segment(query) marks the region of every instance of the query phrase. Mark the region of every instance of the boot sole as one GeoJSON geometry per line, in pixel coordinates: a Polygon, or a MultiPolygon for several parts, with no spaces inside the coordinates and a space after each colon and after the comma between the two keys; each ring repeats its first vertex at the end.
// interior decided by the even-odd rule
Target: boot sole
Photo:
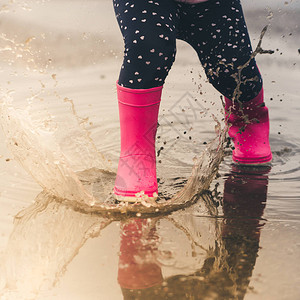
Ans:
{"type": "Polygon", "coordinates": [[[270,164],[272,160],[272,156],[271,152],[268,156],[256,159],[248,160],[250,159],[245,159],[237,158],[237,157],[233,155],[232,157],[234,162],[239,165],[256,166],[260,165],[262,166],[270,164]]]}
{"type": "Polygon", "coordinates": [[[122,195],[121,192],[117,191],[115,187],[114,189],[114,197],[117,201],[124,202],[133,203],[137,203],[150,202],[148,203],[154,202],[157,200],[158,196],[157,192],[153,192],[151,197],[143,192],[131,193],[134,195],[122,195]]]}

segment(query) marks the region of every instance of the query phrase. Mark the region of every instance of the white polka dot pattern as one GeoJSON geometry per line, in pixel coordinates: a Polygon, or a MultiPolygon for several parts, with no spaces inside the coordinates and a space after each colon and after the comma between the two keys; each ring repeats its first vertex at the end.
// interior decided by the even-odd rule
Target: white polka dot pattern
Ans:
{"type": "Polygon", "coordinates": [[[175,59],[176,51],[176,39],[180,39],[190,44],[196,51],[209,80],[218,91],[230,99],[238,82],[233,78],[237,76],[239,66],[250,60],[249,65],[244,68],[239,79],[242,83],[240,87],[241,91],[251,99],[261,89],[262,80],[254,59],[251,60],[252,49],[240,2],[240,0],[210,0],[206,1],[192,0],[178,2],[174,0],[113,0],[115,12],[125,43],[124,59],[119,76],[119,84],[129,88],[142,89],[162,86],[175,59]]]}

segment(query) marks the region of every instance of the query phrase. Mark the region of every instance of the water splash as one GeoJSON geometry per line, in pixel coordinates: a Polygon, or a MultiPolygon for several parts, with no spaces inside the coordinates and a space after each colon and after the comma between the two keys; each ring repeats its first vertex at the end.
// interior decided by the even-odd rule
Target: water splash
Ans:
{"type": "MultiPolygon", "coordinates": [[[[217,172],[224,155],[224,148],[227,128],[222,128],[221,124],[217,122],[217,138],[212,141],[200,156],[195,158],[191,174],[184,187],[167,201],[163,198],[154,203],[149,203],[146,198],[141,204],[115,203],[112,193],[115,174],[110,166],[109,162],[97,150],[88,132],[82,125],[82,121],[76,113],[73,102],[67,98],[64,98],[66,112],[62,114],[62,118],[50,114],[38,114],[30,109],[38,106],[35,93],[29,100],[29,105],[26,110],[21,111],[14,108],[11,97],[7,94],[2,97],[0,105],[1,124],[4,132],[7,137],[7,142],[14,156],[42,187],[46,192],[51,194],[60,201],[64,201],[77,208],[89,212],[130,213],[142,214],[147,213],[165,213],[185,207],[198,200],[200,195],[208,189],[217,172]]],[[[11,45],[9,52],[16,55],[18,51],[25,52],[33,56],[27,45],[33,39],[28,39],[28,43],[18,44],[2,35],[3,40],[11,45]]],[[[258,53],[263,52],[260,46],[266,28],[263,29],[258,46],[251,59],[258,53]]],[[[240,84],[240,72],[236,79],[240,84]]],[[[237,96],[239,93],[239,83],[236,90],[237,96]]],[[[46,111],[42,104],[40,111],[46,111]]],[[[56,77],[53,73],[52,77],[56,82],[56,77]]],[[[246,64],[240,67],[240,71],[244,68],[246,64]]],[[[56,100],[62,101],[58,96],[56,100]]],[[[42,85],[43,90],[46,85],[42,85]]]]}
{"type": "Polygon", "coordinates": [[[10,98],[7,96],[2,99],[0,106],[0,115],[2,128],[7,138],[7,142],[14,156],[21,164],[46,191],[59,199],[70,202],[70,204],[87,211],[133,212],[142,213],[163,213],[184,207],[188,203],[196,201],[199,195],[208,188],[217,171],[223,156],[223,145],[225,141],[226,129],[220,130],[217,137],[195,161],[191,175],[183,189],[176,194],[173,198],[167,201],[163,199],[151,205],[145,201],[142,205],[114,204],[112,192],[115,174],[111,169],[108,161],[98,152],[88,134],[80,125],[74,113],[65,112],[63,121],[48,117],[46,123],[44,118],[32,120],[31,112],[14,109],[10,98]]]}
{"type": "MultiPolygon", "coordinates": [[[[115,177],[115,173],[109,161],[99,152],[85,127],[85,120],[78,116],[73,101],[67,97],[61,97],[57,91],[49,91],[47,84],[42,82],[45,78],[40,81],[40,86],[37,91],[31,88],[31,96],[27,97],[28,106],[24,109],[16,108],[12,95],[2,89],[3,93],[0,100],[0,117],[2,129],[6,136],[9,147],[14,157],[45,191],[60,201],[64,201],[75,208],[90,212],[129,213],[164,213],[184,207],[196,201],[201,193],[208,189],[211,182],[215,175],[222,160],[226,129],[220,130],[221,126],[217,122],[218,136],[207,148],[200,157],[195,158],[194,165],[192,172],[185,186],[175,195],[167,201],[163,198],[153,204],[143,200],[142,205],[130,205],[122,203],[117,204],[113,198],[112,192],[115,177]],[[59,107],[64,112],[57,116],[57,111],[51,112],[53,107],[59,107]]],[[[47,77],[47,69],[38,70],[35,55],[29,46],[34,37],[29,37],[25,43],[18,43],[14,40],[2,35],[0,39],[3,43],[0,48],[4,52],[8,54],[7,60],[8,66],[16,66],[19,58],[24,62],[28,71],[38,72],[47,77]]],[[[57,76],[53,73],[51,77],[54,82],[54,89],[57,89],[57,76]]]]}
{"type": "Polygon", "coordinates": [[[83,186],[75,172],[76,169],[83,168],[90,168],[94,167],[100,170],[107,169],[109,164],[99,154],[91,143],[86,133],[80,128],[79,123],[75,128],[76,122],[71,114],[65,116],[64,121],[60,123],[50,118],[46,123],[44,119],[33,121],[28,111],[24,110],[23,111],[14,109],[10,98],[7,96],[2,99],[0,106],[0,115],[2,128],[7,138],[7,142],[16,160],[20,162],[21,164],[46,191],[58,197],[83,202],[91,206],[95,201],[94,197],[83,186]],[[61,127],[67,124],[69,130],[62,130],[61,127]],[[77,158],[75,161],[70,153],[75,153],[77,158]],[[69,149],[77,149],[73,152],[69,149]],[[66,142],[68,148],[64,147],[66,142]],[[65,151],[62,151],[63,147],[65,151]]]}

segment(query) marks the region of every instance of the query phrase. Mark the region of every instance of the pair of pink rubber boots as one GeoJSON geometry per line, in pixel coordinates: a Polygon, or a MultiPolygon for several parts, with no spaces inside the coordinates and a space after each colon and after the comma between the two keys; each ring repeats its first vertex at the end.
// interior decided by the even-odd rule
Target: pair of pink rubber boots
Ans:
{"type": "MultiPolygon", "coordinates": [[[[117,175],[115,183],[114,192],[116,199],[123,201],[136,202],[140,198],[145,198],[156,199],[158,194],[156,171],[156,163],[155,140],[162,87],[158,87],[147,89],[132,89],[121,86],[117,84],[117,93],[119,105],[119,110],[121,137],[121,150],[117,175]]],[[[270,162],[272,158],[269,142],[269,123],[268,110],[263,101],[263,88],[256,97],[242,105],[225,98],[225,115],[226,121],[230,127],[228,132],[234,143],[233,160],[237,163],[248,165],[255,165],[264,164],[270,162]]]]}

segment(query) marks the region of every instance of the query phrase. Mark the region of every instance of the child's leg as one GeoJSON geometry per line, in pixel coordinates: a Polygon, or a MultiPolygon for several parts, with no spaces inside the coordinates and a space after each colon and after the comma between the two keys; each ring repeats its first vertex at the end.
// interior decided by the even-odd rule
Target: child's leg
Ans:
{"type": "Polygon", "coordinates": [[[153,1],[143,0],[136,1],[132,0],[114,0],[114,7],[117,19],[123,36],[125,49],[124,54],[124,58],[119,77],[119,84],[128,88],[139,89],[145,89],[162,86],[167,75],[175,59],[176,47],[176,33],[175,29],[176,17],[176,3],[172,0],[157,0],[153,1]]]}
{"type": "Polygon", "coordinates": [[[249,64],[242,71],[240,90],[242,94],[239,101],[247,101],[254,98],[260,91],[262,87],[262,79],[256,65],[255,59],[251,59],[252,49],[240,2],[239,0],[210,0],[206,2],[194,5],[182,4],[177,4],[181,6],[179,18],[180,17],[179,37],[191,44],[196,51],[203,66],[210,83],[222,94],[230,99],[232,99],[237,83],[234,78],[238,73],[238,67],[243,65],[249,61],[249,64]]]}
{"type": "Polygon", "coordinates": [[[180,17],[179,37],[192,45],[197,52],[209,80],[217,90],[225,96],[226,108],[226,121],[230,125],[229,136],[233,139],[235,147],[233,154],[233,160],[243,164],[259,164],[269,162],[272,158],[269,142],[269,123],[268,110],[263,101],[262,79],[254,58],[251,57],[252,51],[250,40],[239,0],[210,0],[210,1],[195,5],[179,4],[180,10],[179,19],[180,17]],[[244,65],[240,79],[238,75],[239,67],[244,65]]]}
{"type": "Polygon", "coordinates": [[[119,106],[121,137],[121,151],[114,191],[117,199],[125,201],[136,201],[136,194],[142,191],[150,198],[155,198],[157,193],[156,164],[155,139],[162,86],[175,58],[176,42],[175,22],[176,18],[176,4],[171,0],[137,0],[114,0],[114,6],[116,15],[124,40],[125,47],[123,64],[121,69],[117,86],[119,106]]]}

